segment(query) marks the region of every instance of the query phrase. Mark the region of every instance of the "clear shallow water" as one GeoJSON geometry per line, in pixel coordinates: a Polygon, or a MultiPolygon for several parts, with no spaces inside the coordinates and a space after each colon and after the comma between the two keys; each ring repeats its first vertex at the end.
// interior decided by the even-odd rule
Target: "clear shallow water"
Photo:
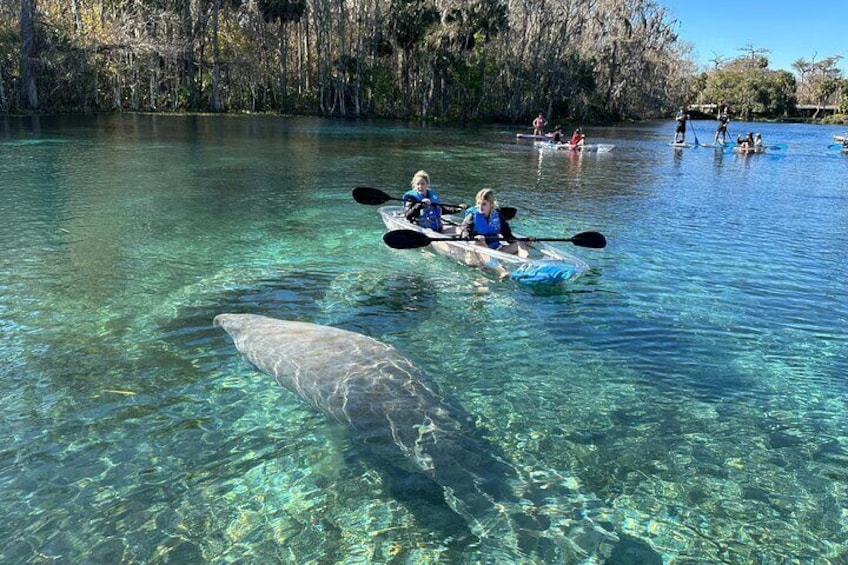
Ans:
{"type": "MultiPolygon", "coordinates": [[[[522,473],[567,484],[621,531],[647,541],[670,563],[848,563],[848,418],[846,409],[848,329],[848,157],[826,149],[840,128],[774,124],[730,125],[790,146],[772,155],[735,156],[708,149],[671,149],[672,122],[587,130],[591,141],[616,144],[611,154],[542,155],[505,128],[457,129],[280,118],[120,116],[0,121],[0,384],[3,436],[0,440],[0,562],[245,562],[454,562],[478,558],[445,504],[399,493],[378,467],[352,456],[344,433],[244,363],[211,318],[219,312],[248,312],[341,326],[389,342],[424,369],[447,395],[459,401],[522,473]],[[428,170],[445,202],[469,201],[481,186],[495,187],[502,203],[520,208],[515,228],[540,236],[562,237],[593,228],[606,234],[610,246],[601,251],[568,247],[594,270],[561,292],[537,292],[491,279],[423,251],[393,251],[379,244],[382,227],[375,208],[354,204],[349,191],[362,184],[399,194],[419,167],[428,170]]],[[[570,499],[543,509],[554,519],[572,511],[570,499]]],[[[695,122],[701,143],[712,140],[713,123],[695,122]]]]}

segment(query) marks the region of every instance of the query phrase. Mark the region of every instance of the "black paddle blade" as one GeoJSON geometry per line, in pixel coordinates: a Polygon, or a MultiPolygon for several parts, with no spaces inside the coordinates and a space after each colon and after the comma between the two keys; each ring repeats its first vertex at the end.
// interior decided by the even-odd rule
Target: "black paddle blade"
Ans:
{"type": "Polygon", "coordinates": [[[394,199],[396,199],[379,189],[363,186],[358,186],[353,190],[352,194],[355,201],[361,204],[374,205],[380,205],[394,199]]]}
{"type": "Polygon", "coordinates": [[[395,249],[411,249],[425,247],[431,243],[432,239],[424,233],[411,230],[400,229],[389,231],[383,235],[383,242],[388,246],[395,249]]]}
{"type": "Polygon", "coordinates": [[[504,219],[508,221],[513,219],[517,213],[517,209],[512,207],[500,207],[499,209],[500,213],[504,219]]]}
{"type": "Polygon", "coordinates": [[[588,231],[579,233],[569,239],[574,245],[583,247],[600,249],[606,247],[606,239],[604,235],[595,231],[588,231]]]}

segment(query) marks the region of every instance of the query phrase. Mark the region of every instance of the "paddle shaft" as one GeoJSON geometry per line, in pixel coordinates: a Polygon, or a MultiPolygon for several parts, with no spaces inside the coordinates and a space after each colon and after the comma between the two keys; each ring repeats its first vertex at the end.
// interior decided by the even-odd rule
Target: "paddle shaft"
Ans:
{"type": "MultiPolygon", "coordinates": [[[[391,196],[382,190],[370,187],[360,186],[353,189],[353,197],[359,203],[369,205],[381,205],[391,200],[407,203],[410,200],[391,196]]],[[[500,207],[499,209],[505,219],[510,220],[516,216],[517,212],[517,208],[507,207],[500,207]]],[[[459,205],[439,203],[439,205],[449,213],[456,213],[464,208],[459,205]]]]}
{"type": "MultiPolygon", "coordinates": [[[[530,243],[537,242],[573,242],[581,240],[578,236],[585,234],[595,234],[602,235],[597,232],[583,232],[580,234],[567,238],[535,237],[513,237],[508,240],[504,239],[505,242],[526,242],[530,243]]],[[[471,236],[467,237],[451,238],[433,238],[432,241],[443,241],[447,240],[456,241],[475,241],[477,237],[471,236]]],[[[485,236],[486,241],[494,241],[502,239],[497,236],[485,236]]]]}
{"type": "MultiPolygon", "coordinates": [[[[433,237],[419,231],[402,229],[387,232],[383,237],[384,242],[391,247],[401,249],[407,249],[425,247],[434,242],[455,242],[459,241],[472,242],[477,240],[476,236],[462,237],[433,237]]],[[[568,238],[556,238],[516,237],[504,241],[532,242],[569,242],[577,246],[601,249],[606,246],[606,238],[599,232],[590,231],[580,233],[568,238]]],[[[501,238],[497,236],[485,236],[486,241],[495,241],[501,238]]]]}
{"type": "MultiPolygon", "coordinates": [[[[461,209],[460,205],[447,204],[443,203],[439,203],[435,205],[437,205],[444,209],[444,208],[457,209],[461,209]]],[[[411,199],[407,199],[388,196],[385,200],[390,200],[404,202],[404,203],[413,202],[411,199]]],[[[379,203],[382,204],[383,202],[379,203]]]]}
{"type": "Polygon", "coordinates": [[[694,126],[694,121],[690,119],[689,118],[690,125],[695,141],[695,145],[696,147],[700,145],[694,126]]]}

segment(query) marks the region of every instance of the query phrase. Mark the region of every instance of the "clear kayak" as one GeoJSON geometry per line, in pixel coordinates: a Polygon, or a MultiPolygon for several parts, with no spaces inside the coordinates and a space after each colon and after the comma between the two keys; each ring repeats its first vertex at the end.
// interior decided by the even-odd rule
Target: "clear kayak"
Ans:
{"type": "Polygon", "coordinates": [[[555,143],[553,142],[535,141],[534,146],[540,149],[558,150],[565,151],[579,151],[605,153],[611,151],[615,146],[611,144],[595,144],[573,145],[566,143],[555,143]]]}
{"type": "Polygon", "coordinates": [[[779,144],[748,146],[732,146],[732,152],[739,154],[755,154],[770,153],[780,151],[785,151],[788,149],[788,145],[784,143],[779,144]]]}
{"type": "Polygon", "coordinates": [[[484,271],[499,272],[507,271],[509,278],[524,284],[537,285],[557,285],[567,283],[577,278],[589,270],[589,266],[580,259],[542,242],[533,243],[528,257],[522,257],[480,246],[471,241],[448,239],[456,236],[461,217],[455,216],[444,216],[447,222],[442,233],[420,227],[409,222],[403,214],[401,206],[383,206],[379,210],[382,219],[388,230],[413,230],[424,234],[437,240],[427,245],[436,252],[466,265],[478,268],[484,271]]]}

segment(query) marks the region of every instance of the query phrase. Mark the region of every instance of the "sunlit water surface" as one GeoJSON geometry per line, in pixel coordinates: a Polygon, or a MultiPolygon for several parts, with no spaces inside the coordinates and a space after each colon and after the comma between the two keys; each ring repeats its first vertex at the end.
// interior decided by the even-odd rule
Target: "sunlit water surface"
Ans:
{"type": "MultiPolygon", "coordinates": [[[[9,119],[0,122],[0,426],[0,563],[432,563],[476,560],[444,504],[399,498],[371,462],[351,457],[344,432],[247,364],[211,318],[220,312],[249,312],[343,327],[390,343],[424,369],[446,395],[461,403],[519,470],[530,476],[557,477],[595,503],[618,530],[647,542],[669,563],[848,563],[848,361],[848,157],[827,147],[842,129],[821,126],[731,123],[731,132],[761,131],[767,143],[789,144],[769,155],[739,156],[707,148],[671,149],[672,122],[587,130],[591,141],[616,144],[610,154],[553,154],[516,141],[509,128],[457,129],[284,118],[121,116],[117,117],[9,119]],[[383,229],[375,208],[354,203],[350,189],[363,184],[399,195],[420,168],[427,169],[444,202],[469,202],[483,185],[495,188],[501,203],[519,208],[514,227],[537,236],[566,237],[583,230],[601,230],[610,242],[604,251],[562,246],[591,264],[592,272],[562,290],[540,291],[497,280],[423,250],[393,251],[379,242],[383,229]]],[[[712,140],[713,122],[695,122],[701,144],[712,140]]],[[[568,514],[571,500],[545,511],[568,514]]]]}

